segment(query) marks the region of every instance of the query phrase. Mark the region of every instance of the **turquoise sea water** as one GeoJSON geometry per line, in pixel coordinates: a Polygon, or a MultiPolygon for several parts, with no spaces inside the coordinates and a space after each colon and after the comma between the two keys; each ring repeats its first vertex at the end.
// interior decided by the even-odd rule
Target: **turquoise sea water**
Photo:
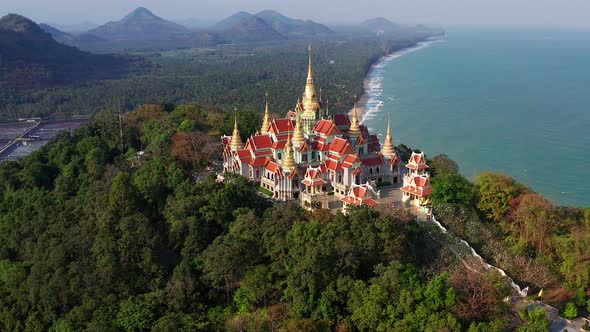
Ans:
{"type": "Polygon", "coordinates": [[[558,203],[566,205],[590,206],[590,31],[542,29],[474,28],[448,28],[446,37],[421,48],[382,61],[369,76],[367,112],[364,123],[374,131],[385,133],[387,112],[392,112],[392,133],[396,144],[402,143],[425,152],[430,157],[440,153],[446,153],[459,164],[462,173],[471,179],[483,170],[502,171],[558,203]]]}

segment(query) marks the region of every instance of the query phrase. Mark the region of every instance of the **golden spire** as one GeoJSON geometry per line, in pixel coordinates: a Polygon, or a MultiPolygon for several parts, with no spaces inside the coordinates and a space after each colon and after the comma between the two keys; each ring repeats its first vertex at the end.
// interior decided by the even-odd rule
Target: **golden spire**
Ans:
{"type": "Polygon", "coordinates": [[[293,154],[293,143],[292,145],[290,134],[288,134],[288,138],[285,147],[285,154],[284,158],[282,162],[282,167],[284,171],[287,170],[291,170],[296,164],[293,154]]]}
{"type": "Polygon", "coordinates": [[[301,124],[300,112],[297,112],[296,121],[296,125],[294,130],[293,143],[298,146],[299,146],[303,143],[305,139],[303,130],[301,124]]]}
{"type": "Polygon", "coordinates": [[[243,144],[241,140],[240,133],[238,127],[237,110],[233,110],[236,111],[235,115],[234,128],[232,138],[230,145],[231,151],[235,151],[242,148],[243,144]]]}
{"type": "Polygon", "coordinates": [[[327,99],[326,102],[326,118],[330,118],[329,107],[329,99],[327,99]]]}
{"type": "Polygon", "coordinates": [[[265,96],[265,110],[263,118],[263,122],[261,128],[261,133],[263,134],[267,134],[269,125],[270,125],[269,105],[268,102],[268,94],[266,91],[265,96]]]}
{"type": "Polygon", "coordinates": [[[313,77],[313,73],[311,51],[311,44],[309,44],[308,49],[309,55],[308,70],[308,74],[305,89],[302,100],[302,106],[305,111],[304,116],[308,118],[313,117],[315,120],[315,112],[319,104],[316,94],[314,82],[313,77]]]}
{"type": "Polygon", "coordinates": [[[356,137],[360,136],[361,132],[358,120],[357,113],[357,98],[355,93],[354,98],[354,103],[353,114],[349,131],[349,136],[352,137],[356,137]]]}
{"type": "Polygon", "coordinates": [[[390,157],[391,155],[395,153],[395,151],[391,134],[390,123],[391,123],[390,118],[391,120],[391,113],[388,113],[388,123],[387,132],[385,138],[384,144],[382,148],[381,152],[383,156],[390,157]]]}

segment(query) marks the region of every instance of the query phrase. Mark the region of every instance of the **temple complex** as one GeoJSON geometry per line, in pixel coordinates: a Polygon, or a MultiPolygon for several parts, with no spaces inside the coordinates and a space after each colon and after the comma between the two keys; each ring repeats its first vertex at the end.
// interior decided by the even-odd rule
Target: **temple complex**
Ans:
{"type": "Polygon", "coordinates": [[[223,136],[223,171],[238,174],[260,183],[262,192],[279,201],[298,200],[306,208],[334,208],[328,204],[335,201],[344,211],[348,205],[365,205],[374,206],[379,204],[380,192],[376,189],[382,185],[400,186],[403,180],[403,200],[410,204],[419,205],[430,192],[428,168],[424,154],[413,154],[407,166],[409,172],[402,168],[401,159],[393,144],[390,118],[382,147],[376,134],[369,133],[368,128],[360,123],[357,112],[356,96],[351,114],[329,114],[316,90],[313,76],[312,55],[310,46],[307,78],[304,93],[297,101],[293,110],[287,112],[286,118],[274,119],[270,115],[267,95],[261,129],[242,143],[236,114],[232,136],[223,136]]]}

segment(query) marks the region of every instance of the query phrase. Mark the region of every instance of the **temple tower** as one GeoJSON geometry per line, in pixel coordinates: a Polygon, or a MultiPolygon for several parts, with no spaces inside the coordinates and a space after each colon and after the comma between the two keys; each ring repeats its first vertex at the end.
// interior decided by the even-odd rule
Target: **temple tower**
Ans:
{"type": "Polygon", "coordinates": [[[392,140],[390,125],[391,127],[391,115],[392,114],[388,113],[388,121],[387,132],[385,138],[384,144],[381,151],[382,155],[386,158],[391,159],[392,155],[395,154],[395,149],[393,143],[393,138],[392,140]]]}
{"type": "Polygon", "coordinates": [[[308,71],[305,89],[305,92],[303,93],[300,106],[303,111],[302,118],[302,123],[303,129],[305,133],[309,133],[313,128],[318,117],[318,112],[321,108],[321,104],[316,95],[315,84],[314,85],[313,72],[312,62],[311,43],[308,47],[308,71]]]}
{"type": "Polygon", "coordinates": [[[354,99],[354,105],[350,128],[349,131],[349,136],[352,138],[357,138],[360,136],[361,132],[357,114],[357,99],[355,94],[354,99]]]}
{"type": "Polygon", "coordinates": [[[230,145],[230,147],[232,151],[236,151],[243,148],[243,144],[241,139],[240,134],[238,127],[237,111],[235,115],[234,128],[232,138],[230,145]]]}
{"type": "Polygon", "coordinates": [[[265,110],[263,118],[263,122],[260,130],[261,134],[267,134],[268,132],[268,128],[270,124],[271,121],[269,112],[268,93],[265,93],[265,110]]]}

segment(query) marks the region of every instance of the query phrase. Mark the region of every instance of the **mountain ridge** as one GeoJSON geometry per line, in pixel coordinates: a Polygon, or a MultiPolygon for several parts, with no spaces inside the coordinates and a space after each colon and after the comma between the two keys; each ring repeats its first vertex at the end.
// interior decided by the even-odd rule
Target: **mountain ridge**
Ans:
{"type": "Polygon", "coordinates": [[[163,39],[171,38],[183,35],[188,35],[192,32],[187,28],[181,25],[164,19],[156,15],[145,7],[139,7],[118,21],[111,21],[104,24],[83,34],[93,35],[106,40],[140,40],[163,39]]]}

